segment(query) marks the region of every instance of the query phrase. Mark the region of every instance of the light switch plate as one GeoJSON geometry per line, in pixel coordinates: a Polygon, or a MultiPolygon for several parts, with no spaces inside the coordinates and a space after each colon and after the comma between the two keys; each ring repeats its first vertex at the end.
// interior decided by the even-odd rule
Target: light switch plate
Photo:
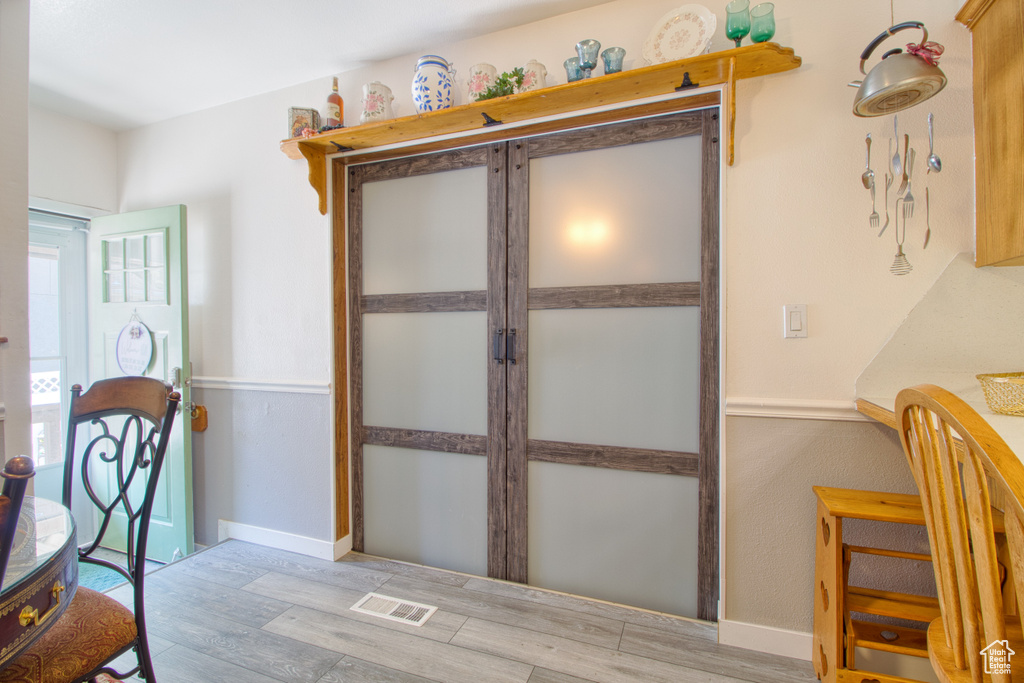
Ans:
{"type": "Polygon", "coordinates": [[[784,338],[806,338],[808,333],[807,308],[805,304],[784,305],[784,338]]]}

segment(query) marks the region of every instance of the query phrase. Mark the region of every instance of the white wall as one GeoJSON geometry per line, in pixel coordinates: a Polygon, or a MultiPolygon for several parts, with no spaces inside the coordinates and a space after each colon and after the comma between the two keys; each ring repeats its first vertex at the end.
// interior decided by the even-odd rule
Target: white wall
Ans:
{"type": "Polygon", "coordinates": [[[0,334],[11,340],[0,348],[0,436],[6,443],[0,445],[0,456],[16,456],[30,453],[29,429],[28,304],[27,250],[28,246],[28,146],[25,134],[27,123],[29,0],[4,0],[0,5],[0,245],[0,334]]]}
{"type": "MultiPolygon", "coordinates": [[[[804,66],[794,71],[741,82],[737,89],[736,165],[725,171],[723,227],[725,254],[725,398],[782,415],[793,400],[834,409],[852,407],[855,379],[956,252],[973,250],[973,147],[969,33],[952,20],[960,0],[900,0],[895,20],[920,19],[947,49],[941,64],[951,82],[944,92],[900,118],[920,153],[924,151],[926,114],[934,110],[944,170],[914,184],[920,205],[904,246],[914,272],[898,279],[887,271],[895,253],[894,225],[879,239],[868,224],[869,198],[860,184],[865,133],[875,137],[874,166],[880,178],[892,119],[857,119],[850,112],[859,53],[891,21],[886,0],[847,3],[796,0],[777,4],[777,42],[794,47],[804,66]],[[781,339],[782,305],[807,303],[811,336],[800,340],[781,339]],[[932,188],[932,241],[922,250],[925,184],[932,188]]],[[[330,86],[326,78],[118,135],[118,211],[179,203],[188,205],[193,360],[201,383],[227,377],[207,434],[196,437],[197,478],[205,478],[197,508],[242,524],[275,525],[277,530],[333,541],[330,502],[331,463],[328,395],[314,395],[309,412],[297,412],[278,388],[281,382],[325,388],[330,381],[330,221],[319,215],[304,163],[288,160],[278,149],[289,106],[320,106],[330,86]],[[302,501],[274,520],[264,515],[268,480],[286,500],[302,501]],[[243,380],[265,392],[254,413],[252,397],[230,388],[243,380]],[[217,492],[231,486],[230,506],[217,492]]],[[[907,488],[903,458],[894,440],[872,424],[756,417],[730,417],[725,423],[727,618],[809,632],[813,563],[813,483],[907,488]]],[[[552,83],[565,81],[560,63],[585,36],[627,48],[626,68],[637,66],[642,43],[659,17],[679,4],[674,0],[620,0],[588,10],[450,45],[428,45],[404,57],[340,75],[347,125],[357,124],[362,84],[379,79],[395,91],[397,116],[413,113],[408,87],[418,55],[435,52],[454,62],[463,82],[471,64],[488,62],[505,71],[534,58],[548,65],[552,83]]],[[[910,30],[892,39],[886,48],[920,39],[910,30]]],[[[706,3],[724,24],[724,0],[706,3]]],[[[720,29],[711,49],[730,47],[720,29]]]]}
{"type": "Polygon", "coordinates": [[[69,116],[33,106],[29,106],[28,141],[30,152],[28,180],[31,207],[86,217],[114,213],[117,203],[116,167],[117,153],[117,137],[114,132],[69,116]]]}

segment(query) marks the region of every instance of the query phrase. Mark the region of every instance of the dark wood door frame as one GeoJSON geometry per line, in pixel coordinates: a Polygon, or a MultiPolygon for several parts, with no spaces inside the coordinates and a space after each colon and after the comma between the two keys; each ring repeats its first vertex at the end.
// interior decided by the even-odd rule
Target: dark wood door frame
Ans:
{"type": "MultiPolygon", "coordinates": [[[[602,126],[601,136],[582,132],[541,137],[527,144],[516,140],[381,164],[351,165],[355,159],[334,159],[334,245],[336,426],[338,507],[337,530],[340,538],[351,530],[354,550],[362,550],[362,446],[368,444],[401,446],[490,456],[488,467],[488,574],[497,578],[526,581],[526,472],[528,460],[561,462],[698,477],[699,500],[698,539],[698,618],[717,620],[719,589],[719,388],[720,384],[719,317],[719,179],[720,165],[718,107],[686,114],[683,125],[673,116],[629,122],[640,139],[662,139],[677,136],[665,126],[685,126],[689,135],[701,135],[703,175],[701,202],[701,279],[699,283],[533,289],[524,287],[526,275],[513,256],[525,249],[526,219],[515,207],[527,200],[527,185],[514,179],[528,167],[529,156],[563,153],[566,144],[598,147],[613,126],[602,126]],[[699,453],[691,454],[635,449],[611,449],[526,439],[525,415],[508,415],[505,403],[489,398],[487,437],[363,426],[361,399],[362,352],[361,323],[363,313],[397,311],[487,311],[489,331],[522,325],[529,311],[544,308],[630,306],[637,305],[699,305],[701,322],[700,377],[701,407],[699,453]],[[358,228],[362,183],[371,178],[460,167],[466,163],[487,165],[489,197],[488,292],[455,292],[401,295],[363,296],[361,289],[362,243],[358,228]],[[348,515],[348,457],[351,461],[352,520],[348,515]],[[347,259],[342,247],[348,241],[347,259]]],[[[491,363],[488,372],[488,397],[525,385],[525,363],[504,367],[491,363]]]]}

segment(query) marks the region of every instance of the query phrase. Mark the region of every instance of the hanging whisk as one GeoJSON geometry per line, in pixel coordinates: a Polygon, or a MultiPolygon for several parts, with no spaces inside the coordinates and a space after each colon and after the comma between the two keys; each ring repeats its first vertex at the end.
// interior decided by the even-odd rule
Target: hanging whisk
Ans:
{"type": "Polygon", "coordinates": [[[895,230],[897,245],[897,252],[890,268],[890,272],[898,276],[905,275],[912,271],[912,266],[907,259],[902,248],[906,233],[906,219],[904,216],[902,236],[900,230],[900,217],[902,213],[898,204],[904,199],[899,197],[896,202],[896,221],[895,230]]]}

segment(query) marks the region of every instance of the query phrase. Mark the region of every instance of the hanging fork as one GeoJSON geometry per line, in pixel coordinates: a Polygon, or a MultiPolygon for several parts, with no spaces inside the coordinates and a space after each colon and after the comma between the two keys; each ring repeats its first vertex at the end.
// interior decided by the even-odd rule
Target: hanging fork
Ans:
{"type": "Polygon", "coordinates": [[[890,219],[888,208],[888,196],[889,190],[894,180],[894,178],[885,173],[885,184],[884,203],[886,214],[885,222],[881,230],[878,234],[880,238],[889,225],[890,219]]]}
{"type": "Polygon", "coordinates": [[[914,200],[911,188],[911,179],[916,153],[914,149],[909,149],[909,159],[907,163],[907,176],[906,174],[907,190],[903,205],[903,214],[904,222],[913,216],[914,210],[914,200]]]}
{"type": "MultiPolygon", "coordinates": [[[[904,134],[905,142],[905,148],[903,160],[904,160],[902,171],[902,180],[901,184],[897,190],[896,194],[901,195],[906,191],[909,181],[908,169],[909,139],[909,134],[904,134]]],[[[897,140],[897,157],[898,155],[898,138],[897,140]]]]}

